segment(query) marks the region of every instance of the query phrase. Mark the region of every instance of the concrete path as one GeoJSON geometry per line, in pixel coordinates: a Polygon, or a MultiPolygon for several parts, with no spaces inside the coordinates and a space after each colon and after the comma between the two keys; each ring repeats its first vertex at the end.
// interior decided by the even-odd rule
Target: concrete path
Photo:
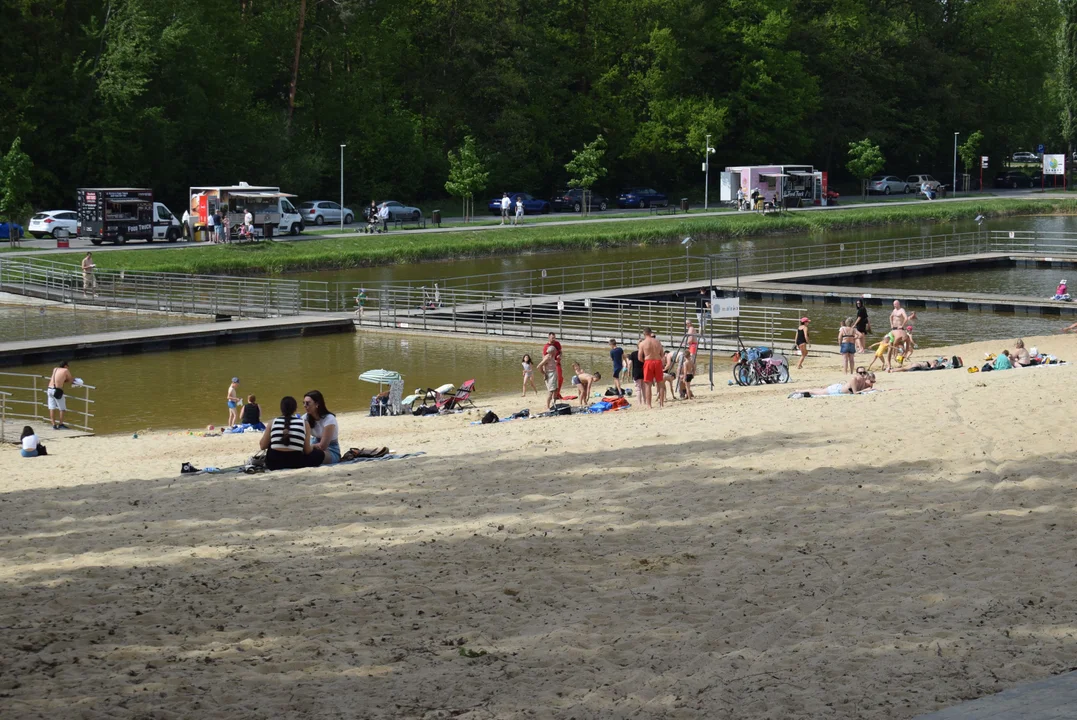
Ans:
{"type": "Polygon", "coordinates": [[[1045,680],[1024,684],[1000,693],[917,717],[915,720],[1077,720],[1077,672],[1069,672],[1045,680]]]}
{"type": "MultiPolygon", "coordinates": [[[[931,201],[922,200],[911,194],[908,200],[898,200],[834,206],[811,206],[785,211],[790,213],[838,211],[859,208],[889,208],[929,202],[936,203],[964,202],[973,199],[997,200],[1061,199],[1074,197],[1061,192],[1021,190],[1017,191],[997,191],[991,195],[959,196],[931,201]]],[[[144,250],[149,251],[167,249],[212,247],[212,245],[182,241],[175,243],[138,243],[121,246],[105,245],[95,247],[87,240],[71,238],[70,249],[56,249],[54,239],[24,239],[22,247],[39,249],[23,253],[17,252],[3,253],[0,258],[20,255],[45,256],[53,254],[91,250],[96,253],[120,250],[144,250]]],[[[643,220],[668,221],[680,221],[704,217],[732,216],[736,212],[726,209],[706,212],[696,209],[689,213],[619,216],[599,215],[586,219],[572,219],[529,222],[524,226],[554,227],[598,223],[631,222],[643,220]]],[[[392,235],[403,235],[485,231],[503,229],[499,224],[475,225],[390,231],[392,235]]],[[[361,239],[365,236],[357,231],[364,225],[354,223],[351,229],[342,233],[312,234],[308,233],[300,236],[274,238],[275,242],[300,242],[328,238],[344,238],[361,239]]]]}

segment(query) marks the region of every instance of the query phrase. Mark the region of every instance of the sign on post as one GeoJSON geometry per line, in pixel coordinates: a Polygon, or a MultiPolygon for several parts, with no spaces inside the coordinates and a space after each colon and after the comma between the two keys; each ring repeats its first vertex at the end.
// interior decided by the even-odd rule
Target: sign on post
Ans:
{"type": "Polygon", "coordinates": [[[728,318],[738,318],[740,313],[740,301],[739,297],[727,298],[719,298],[716,293],[712,292],[711,297],[711,316],[713,319],[728,318]]]}
{"type": "Polygon", "coordinates": [[[988,167],[989,160],[989,156],[981,156],[981,168],[983,169],[987,169],[988,167]]]}
{"type": "Polygon", "coordinates": [[[1065,154],[1045,154],[1043,157],[1043,175],[1065,175],[1065,154]]]}

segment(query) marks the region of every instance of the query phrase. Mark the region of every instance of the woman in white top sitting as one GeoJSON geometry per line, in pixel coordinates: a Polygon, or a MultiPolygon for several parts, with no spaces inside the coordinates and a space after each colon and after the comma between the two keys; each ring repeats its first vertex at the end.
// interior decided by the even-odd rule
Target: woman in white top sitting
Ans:
{"type": "Polygon", "coordinates": [[[43,453],[39,452],[41,447],[39,438],[30,426],[25,426],[21,434],[21,456],[27,458],[37,457],[43,453]]]}
{"type": "Polygon", "coordinates": [[[311,446],[310,429],[306,421],[296,416],[297,402],[292,396],[285,396],[280,403],[281,415],[273,420],[266,428],[260,441],[260,448],[267,451],[266,466],[268,470],[289,469],[318,466],[324,459],[324,452],[311,446]]]}
{"type": "Polygon", "coordinates": [[[324,453],[324,463],[329,464],[340,462],[341,452],[338,437],[339,429],[337,418],[327,408],[323,395],[318,390],[312,390],[305,395],[303,401],[305,412],[304,419],[310,428],[312,447],[324,453]]]}

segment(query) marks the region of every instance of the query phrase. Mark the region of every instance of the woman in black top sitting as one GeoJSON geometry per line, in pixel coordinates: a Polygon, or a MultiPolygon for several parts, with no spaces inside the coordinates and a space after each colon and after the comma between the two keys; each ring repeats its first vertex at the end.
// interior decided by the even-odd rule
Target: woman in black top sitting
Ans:
{"type": "Polygon", "coordinates": [[[286,396],[280,401],[281,416],[274,419],[264,432],[260,442],[261,449],[266,450],[266,468],[271,470],[321,466],[324,459],[324,451],[311,447],[309,426],[304,419],[296,417],[297,403],[294,397],[286,396]]]}
{"type": "Polygon", "coordinates": [[[241,419],[241,424],[248,424],[253,426],[261,424],[260,415],[260,406],[256,404],[256,399],[255,395],[249,395],[247,399],[247,403],[243,408],[241,419]]]}

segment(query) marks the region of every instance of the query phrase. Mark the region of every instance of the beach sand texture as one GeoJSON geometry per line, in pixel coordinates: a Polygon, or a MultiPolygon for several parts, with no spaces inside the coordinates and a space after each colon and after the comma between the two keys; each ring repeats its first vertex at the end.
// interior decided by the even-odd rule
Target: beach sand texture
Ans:
{"type": "MultiPolygon", "coordinates": [[[[477,414],[427,418],[342,417],[344,444],[427,454],[405,460],[260,475],[178,475],[180,464],[232,466],[254,451],[256,436],[206,438],[161,432],[56,441],[49,458],[25,460],[9,447],[0,452],[0,717],[13,718],[642,718],[906,718],[1077,666],[1075,576],[1077,525],[1071,416],[1077,378],[1074,367],[973,374],[960,371],[880,375],[880,394],[790,401],[790,390],[837,381],[840,359],[817,358],[787,386],[745,388],[697,384],[701,397],[666,409],[470,426],[477,414]]],[[[1029,338],[1044,351],[1077,360],[1077,339],[1029,338]]],[[[503,416],[542,402],[505,396],[483,401],[503,416]]],[[[993,341],[959,349],[969,364],[1004,345],[993,341]]]]}

